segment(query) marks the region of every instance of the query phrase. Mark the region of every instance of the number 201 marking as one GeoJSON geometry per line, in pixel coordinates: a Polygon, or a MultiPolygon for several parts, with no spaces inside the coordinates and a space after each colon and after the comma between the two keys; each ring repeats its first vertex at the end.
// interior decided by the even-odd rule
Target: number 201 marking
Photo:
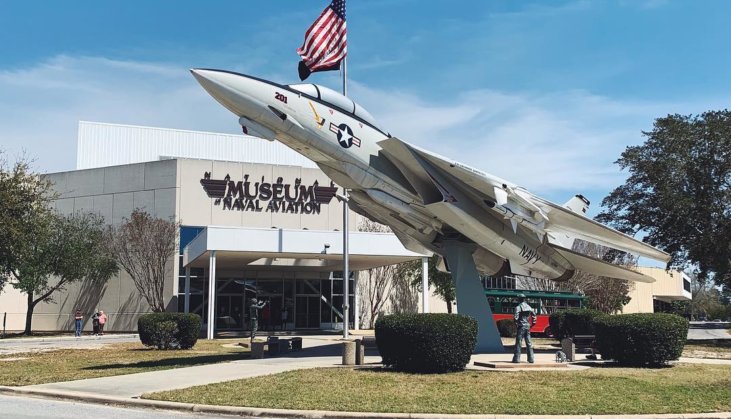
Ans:
{"type": "Polygon", "coordinates": [[[284,95],[278,92],[275,92],[275,99],[287,104],[287,96],[284,95]]]}

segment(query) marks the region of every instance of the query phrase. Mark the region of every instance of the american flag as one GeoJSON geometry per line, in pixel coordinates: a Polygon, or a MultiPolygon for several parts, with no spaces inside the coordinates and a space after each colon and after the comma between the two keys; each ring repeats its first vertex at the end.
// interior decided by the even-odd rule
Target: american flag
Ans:
{"type": "Polygon", "coordinates": [[[312,72],[334,70],[338,69],[341,62],[347,54],[346,25],[346,13],[345,0],[333,0],[330,5],[326,7],[319,17],[306,32],[303,45],[296,51],[303,59],[299,64],[299,75],[301,80],[306,79],[312,72]]]}

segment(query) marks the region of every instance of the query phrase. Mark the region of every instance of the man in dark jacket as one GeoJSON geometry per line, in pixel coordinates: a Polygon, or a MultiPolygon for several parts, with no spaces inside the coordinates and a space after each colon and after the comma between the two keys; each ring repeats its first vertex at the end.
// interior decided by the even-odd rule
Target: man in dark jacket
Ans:
{"type": "Polygon", "coordinates": [[[537,323],[536,313],[532,308],[525,300],[525,294],[518,294],[519,302],[515,309],[514,316],[517,331],[514,356],[512,360],[513,363],[520,363],[522,340],[525,338],[528,355],[528,363],[534,363],[534,355],[530,333],[531,326],[537,323]]]}

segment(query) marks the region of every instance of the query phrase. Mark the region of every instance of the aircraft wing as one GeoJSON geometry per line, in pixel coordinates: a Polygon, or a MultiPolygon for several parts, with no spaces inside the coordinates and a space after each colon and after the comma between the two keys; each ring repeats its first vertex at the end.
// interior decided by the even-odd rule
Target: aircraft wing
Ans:
{"type": "Polygon", "coordinates": [[[534,197],[540,206],[544,207],[549,219],[545,226],[546,232],[561,234],[593,242],[630,253],[639,255],[667,263],[672,259],[670,255],[652,246],[604,225],[580,214],[538,197],[534,197]]]}
{"type": "Polygon", "coordinates": [[[671,259],[668,254],[640,241],[577,213],[534,195],[523,188],[500,178],[410,144],[394,137],[378,142],[386,155],[400,168],[422,197],[429,198],[430,190],[425,186],[432,184],[427,174],[425,174],[418,160],[422,159],[439,170],[460,182],[462,187],[480,196],[483,200],[506,205],[527,215],[532,224],[549,234],[549,242],[562,245],[562,241],[552,240],[552,236],[563,235],[573,238],[579,238],[630,253],[639,255],[666,262],[671,259]]]}

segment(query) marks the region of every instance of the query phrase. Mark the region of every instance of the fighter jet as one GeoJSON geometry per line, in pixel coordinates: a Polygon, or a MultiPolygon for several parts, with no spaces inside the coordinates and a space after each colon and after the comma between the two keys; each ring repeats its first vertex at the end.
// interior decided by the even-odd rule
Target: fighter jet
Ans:
{"type": "Polygon", "coordinates": [[[552,203],[511,182],[423,149],[391,135],[360,105],[332,89],[314,84],[282,84],[230,71],[194,68],[191,73],[212,97],[238,117],[244,132],[271,141],[278,140],[316,163],[322,171],[340,186],[350,191],[349,203],[352,210],[379,223],[388,225],[407,249],[421,253],[435,253],[443,257],[445,268],[451,272],[456,283],[458,311],[477,318],[480,329],[477,348],[479,352],[502,351],[502,346],[477,274],[498,275],[511,273],[560,281],[569,279],[578,272],[641,282],[653,282],[652,278],[635,271],[572,250],[575,241],[579,239],[664,262],[671,257],[666,253],[584,216],[590,202],[579,194],[563,205],[552,203]]]}

